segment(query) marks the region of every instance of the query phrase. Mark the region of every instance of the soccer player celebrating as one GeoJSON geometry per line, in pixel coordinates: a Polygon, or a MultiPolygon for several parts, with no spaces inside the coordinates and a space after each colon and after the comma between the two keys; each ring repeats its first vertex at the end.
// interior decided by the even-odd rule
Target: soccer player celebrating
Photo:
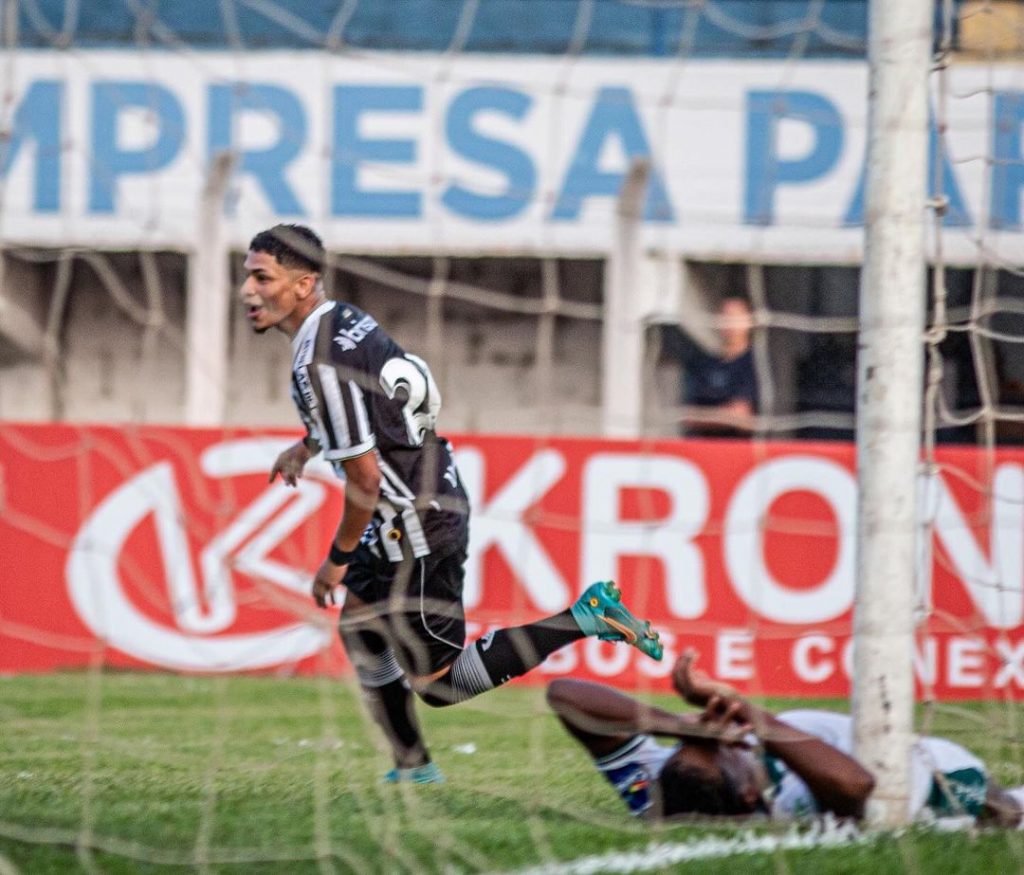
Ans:
{"type": "Polygon", "coordinates": [[[631,644],[656,660],[663,655],[657,634],[622,606],[620,593],[610,581],[592,584],[568,610],[532,624],[496,631],[466,646],[462,595],[470,507],[448,442],[434,431],[441,398],[426,362],[404,351],[372,317],[352,304],[326,299],[322,279],[325,253],[319,236],[302,225],[278,225],[254,236],[244,263],[246,278],[238,294],[254,332],[261,334],[274,327],[288,335],[293,345],[292,393],[307,435],[278,456],[269,475],[294,486],[308,460],[319,451],[346,482],[343,514],[328,552],[311,585],[317,605],[327,607],[341,583],[347,590],[338,630],[354,667],[370,713],[388,737],[396,764],[384,779],[425,783],[443,780],[423,741],[413,709],[409,685],[430,706],[445,706],[476,696],[534,668],[555,650],[588,635],[631,644]]]}
{"type": "MultiPolygon", "coordinates": [[[[568,732],[589,751],[598,769],[616,789],[634,815],[655,819],[681,814],[726,815],[766,814],[774,818],[791,818],[828,812],[841,817],[861,817],[875,781],[869,772],[852,757],[852,719],[847,715],[809,708],[774,714],[749,702],[728,685],[714,681],[695,666],[695,654],[691,650],[679,658],[673,670],[673,686],[687,702],[702,709],[700,714],[677,714],[644,703],[599,684],[562,678],[548,685],[548,702],[568,732]],[[671,746],[657,744],[655,735],[675,740],[671,746]]],[[[921,737],[912,749],[910,808],[915,817],[927,812],[935,816],[970,815],[999,826],[1019,826],[1024,810],[1024,787],[1004,790],[989,777],[983,763],[966,749],[943,738],[921,737]]]]}

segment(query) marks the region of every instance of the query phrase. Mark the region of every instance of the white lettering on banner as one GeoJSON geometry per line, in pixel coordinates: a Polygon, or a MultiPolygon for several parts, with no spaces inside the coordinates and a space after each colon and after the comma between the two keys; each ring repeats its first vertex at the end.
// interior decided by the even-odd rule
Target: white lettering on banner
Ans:
{"type": "Polygon", "coordinates": [[[841,660],[843,673],[849,680],[853,675],[853,660],[855,645],[855,640],[851,638],[844,643],[841,654],[841,660]]]}
{"type": "Polygon", "coordinates": [[[997,466],[994,476],[991,503],[988,509],[990,561],[971,532],[977,526],[967,519],[943,479],[938,476],[929,479],[925,492],[925,507],[933,511],[935,534],[948,553],[957,576],[962,582],[975,607],[983,614],[987,625],[1000,629],[1016,628],[1024,621],[1024,467],[1018,464],[1005,463],[997,466]]]}
{"type": "Polygon", "coordinates": [[[820,683],[830,678],[834,673],[836,668],[834,660],[830,658],[820,659],[817,654],[828,655],[835,651],[835,641],[830,637],[819,634],[809,634],[796,641],[793,647],[791,655],[792,666],[797,678],[808,683],[820,683]]]}
{"type": "Polygon", "coordinates": [[[1015,647],[1006,639],[1000,639],[995,643],[995,648],[999,656],[1003,661],[1003,665],[996,675],[994,683],[995,687],[1000,688],[1006,687],[1012,682],[1018,688],[1024,688],[1024,641],[1019,642],[1015,647]]]}
{"type": "Polygon", "coordinates": [[[938,676],[938,645],[936,640],[930,636],[921,641],[916,642],[914,647],[913,658],[914,671],[919,681],[928,688],[936,683],[938,676]]]}
{"type": "Polygon", "coordinates": [[[601,677],[611,677],[621,674],[629,665],[634,652],[632,648],[621,644],[604,642],[597,638],[589,637],[583,643],[584,656],[585,662],[590,671],[601,677]]]}
{"type": "Polygon", "coordinates": [[[701,616],[707,607],[703,556],[693,539],[704,529],[709,510],[709,496],[707,482],[700,468],[689,461],[667,456],[613,453],[597,453],[589,458],[584,467],[582,496],[581,585],[614,575],[619,556],[656,557],[664,566],[668,608],[677,618],[692,619],[701,616]],[[619,517],[621,491],[627,488],[657,490],[667,495],[671,503],[667,517],[653,521],[623,521],[619,517]]]}
{"type": "MultiPolygon", "coordinates": [[[[943,638],[927,636],[914,648],[915,679],[928,690],[936,683],[940,653],[945,661],[948,684],[963,689],[977,689],[990,685],[1000,690],[1011,685],[1024,690],[1024,641],[999,640],[993,645],[1003,663],[998,667],[987,665],[984,657],[987,647],[984,641],[958,636],[943,638]]],[[[678,635],[662,630],[661,639],[666,648],[663,660],[657,663],[631,648],[591,639],[564,648],[546,659],[540,670],[545,675],[565,675],[580,670],[611,680],[632,668],[640,675],[651,678],[668,677],[677,656],[678,635]]],[[[793,641],[788,656],[795,681],[809,686],[832,681],[839,669],[849,679],[854,642],[845,636],[840,647],[838,638],[821,632],[811,632],[793,641]]],[[[749,630],[731,630],[712,635],[708,646],[715,655],[714,677],[723,681],[749,681],[775,666],[767,666],[757,654],[758,640],[749,630]]]]}
{"type": "MultiPolygon", "coordinates": [[[[95,509],[78,532],[69,555],[66,570],[70,600],[84,623],[102,640],[140,660],[167,667],[195,671],[251,670],[297,661],[322,649],[331,637],[330,631],[300,622],[261,632],[216,635],[200,634],[224,629],[235,617],[234,589],[222,568],[229,544],[238,544],[267,518],[270,503],[266,493],[255,501],[204,554],[201,564],[207,612],[201,610],[177,487],[171,465],[162,461],[143,471],[113,491],[95,509]],[[121,551],[132,532],[150,514],[154,519],[169,598],[179,628],[164,626],[147,616],[134,605],[123,588],[118,569],[121,551]]],[[[289,440],[247,439],[222,444],[203,455],[203,469],[211,476],[266,472],[279,452],[291,444],[289,440]]],[[[249,547],[249,561],[259,566],[276,543],[262,532],[249,547]]],[[[274,523],[274,536],[286,537],[305,516],[292,515],[274,523]]],[[[308,465],[306,475],[333,479],[326,466],[308,465]]],[[[312,513],[320,501],[309,491],[303,508],[312,513]]],[[[292,586],[298,571],[286,576],[292,586]]]]}
{"type": "Polygon", "coordinates": [[[728,506],[723,540],[726,566],[733,586],[742,599],[762,617],[789,624],[824,622],[842,615],[851,607],[854,590],[854,572],[856,485],[852,474],[840,464],[821,457],[794,455],[764,462],[751,470],[736,489],[728,506]],[[763,522],[773,502],[791,491],[807,491],[818,495],[828,503],[838,523],[837,558],[833,570],[821,584],[809,590],[800,591],[786,587],[773,577],[765,562],[763,522]]]}
{"type": "Polygon", "coordinates": [[[663,647],[663,656],[661,661],[655,661],[641,655],[636,662],[639,672],[645,676],[652,678],[661,678],[670,676],[678,655],[676,648],[678,638],[674,633],[659,629],[660,640],[663,647]]]}
{"type": "MultiPolygon", "coordinates": [[[[995,688],[1003,688],[1012,684],[1019,689],[1024,689],[1024,639],[1015,643],[1005,639],[997,640],[993,646],[1002,664],[995,672],[986,662],[985,657],[988,648],[983,640],[958,636],[939,639],[933,636],[927,636],[916,643],[913,654],[914,673],[918,682],[927,689],[933,687],[938,679],[940,649],[945,662],[945,675],[950,686],[960,688],[980,688],[991,682],[995,688]]],[[[837,643],[834,637],[821,633],[812,633],[800,637],[793,645],[790,655],[792,668],[797,679],[809,684],[823,683],[833,677],[837,668],[836,651],[837,643]]],[[[844,675],[849,676],[854,642],[848,638],[843,645],[840,657],[844,675]]]]}
{"type": "MultiPolygon", "coordinates": [[[[998,666],[983,659],[988,647],[984,641],[960,636],[941,637],[927,636],[915,644],[913,659],[916,681],[929,690],[937,680],[940,655],[944,660],[950,684],[963,689],[977,689],[990,685],[997,689],[1009,687],[1024,689],[1024,639],[1015,642],[1008,639],[996,640],[994,649],[1002,664],[998,666]]],[[[691,639],[665,630],[660,632],[665,651],[662,661],[656,663],[633,648],[592,639],[575,643],[551,654],[538,670],[546,676],[566,675],[581,671],[611,680],[634,668],[639,676],[655,679],[669,677],[681,643],[688,645],[691,639]]],[[[853,641],[845,635],[841,638],[818,631],[810,631],[792,642],[789,652],[789,662],[796,682],[812,686],[832,682],[838,670],[849,679],[853,652],[853,641]]],[[[713,676],[724,681],[747,681],[776,670],[775,664],[767,665],[758,653],[758,639],[751,630],[737,629],[719,632],[710,636],[707,646],[715,655],[713,676]]],[[[500,628],[500,624],[490,624],[485,629],[470,621],[467,625],[468,640],[474,640],[483,632],[500,628]]]]}
{"type": "Polygon", "coordinates": [[[553,675],[561,675],[568,674],[576,670],[580,662],[576,646],[567,646],[551,654],[545,659],[540,668],[544,674],[553,675]]]}
{"type": "Polygon", "coordinates": [[[169,601],[178,626],[187,632],[204,633],[219,631],[232,623],[236,615],[233,589],[229,580],[221,576],[204,576],[201,597],[194,578],[187,534],[182,523],[184,516],[182,505],[172,470],[165,462],[154,468],[153,483],[155,490],[152,512],[158,535],[170,597],[169,601]]]}
{"type": "Polygon", "coordinates": [[[752,634],[745,630],[721,632],[716,638],[715,655],[715,676],[723,680],[748,680],[754,677],[755,673],[753,644],[754,640],[752,634]]]}
{"type": "Polygon", "coordinates": [[[464,605],[470,609],[479,605],[483,597],[482,560],[488,548],[497,547],[535,605],[542,610],[554,611],[566,608],[571,591],[545,549],[523,518],[524,512],[532,506],[562,478],[566,465],[563,455],[554,449],[543,450],[533,455],[487,503],[483,500],[485,476],[483,453],[473,448],[457,449],[454,455],[473,510],[464,589],[464,605]]]}
{"type": "Polygon", "coordinates": [[[984,668],[984,660],[985,642],[974,639],[955,637],[949,640],[947,647],[947,682],[951,687],[964,688],[980,688],[985,683],[984,668]]]}
{"type": "MultiPolygon", "coordinates": [[[[306,520],[313,516],[325,500],[327,487],[313,478],[319,466],[312,461],[294,487],[287,487],[279,482],[267,488],[201,551],[200,566],[209,590],[215,581],[216,588],[231,592],[231,566],[241,572],[303,594],[309,593],[310,575],[306,571],[290,567],[269,558],[269,554],[306,520]],[[237,551],[233,561],[229,564],[230,553],[237,551]],[[283,511],[274,517],[283,506],[283,511]]],[[[253,473],[251,452],[240,452],[237,443],[229,445],[219,444],[205,451],[201,456],[200,465],[205,474],[216,479],[253,473]]],[[[322,468],[319,475],[338,481],[322,468]]],[[[226,627],[226,623],[213,631],[226,627]]]]}
{"type": "MultiPolygon", "coordinates": [[[[560,74],[558,58],[405,53],[376,55],[377,62],[317,52],[247,51],[244,66],[231,51],[167,54],[154,66],[145,52],[94,50],[79,52],[20,50],[10,55],[11,82],[5,91],[8,146],[0,168],[6,214],[27,244],[135,246],[143,226],[148,244],[176,246],[192,242],[206,156],[229,150],[240,156],[232,180],[230,244],[245,248],[255,217],[294,219],[315,216],[329,248],[377,252],[436,247],[450,253],[529,248],[543,253],[606,252],[612,228],[605,216],[634,158],[650,159],[650,182],[640,218],[643,239],[676,255],[756,255],[765,260],[808,256],[854,264],[863,244],[866,62],[803,60],[791,68],[778,61],[692,61],[682,83],[669,59],[576,59],[574,87],[562,95],[546,86],[560,74]],[[716,93],[713,106],[699,98],[716,93]]],[[[1021,244],[1024,179],[1019,173],[1021,108],[1020,63],[957,64],[949,73],[954,91],[968,96],[950,105],[949,155],[990,154],[998,171],[985,176],[983,163],[936,158],[950,204],[944,220],[951,227],[996,229],[1008,249],[1021,244]]],[[[949,259],[977,260],[971,234],[949,234],[949,259]]]]}

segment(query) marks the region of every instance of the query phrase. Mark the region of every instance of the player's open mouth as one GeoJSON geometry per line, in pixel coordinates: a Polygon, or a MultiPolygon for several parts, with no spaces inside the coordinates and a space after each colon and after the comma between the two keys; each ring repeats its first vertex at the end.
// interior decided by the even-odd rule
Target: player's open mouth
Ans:
{"type": "Polygon", "coordinates": [[[249,306],[247,309],[247,316],[250,320],[254,320],[258,318],[261,313],[263,312],[263,308],[259,306],[249,306]]]}

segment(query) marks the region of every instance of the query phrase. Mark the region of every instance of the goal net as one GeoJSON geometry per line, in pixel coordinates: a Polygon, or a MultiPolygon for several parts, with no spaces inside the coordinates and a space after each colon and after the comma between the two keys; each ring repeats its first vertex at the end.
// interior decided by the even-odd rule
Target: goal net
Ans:
{"type": "MultiPolygon", "coordinates": [[[[763,846],[699,822],[667,830],[659,851],[551,716],[542,689],[553,677],[582,677],[669,705],[671,661],[692,646],[711,675],[769,703],[847,710],[852,668],[857,493],[855,396],[867,122],[866,3],[571,0],[302,4],[265,0],[180,4],[4,0],[0,36],[0,550],[5,556],[0,611],[0,868],[287,867],[348,871],[509,871],[535,865],[655,868],[735,852],[863,841],[857,833],[782,836],[763,846]],[[327,243],[327,294],[369,311],[404,348],[430,363],[473,513],[464,595],[470,638],[563,610],[592,580],[616,578],[633,613],[652,618],[667,651],[659,664],[633,649],[591,639],[559,651],[518,684],[422,717],[426,739],[448,782],[441,788],[378,783],[392,763],[336,635],[336,615],[313,606],[308,585],[342,514],[343,483],[318,459],[294,491],[266,480],[276,454],[301,434],[288,384],[292,351],[283,336],[254,337],[234,299],[250,237],[281,220],[310,224],[327,243]],[[754,396],[748,408],[695,402],[702,367],[735,328],[722,305],[738,298],[749,313],[754,396]]],[[[968,746],[1006,786],[1022,784],[1018,701],[1024,688],[1024,22],[1016,3],[987,0],[937,6],[929,179],[934,218],[929,227],[916,643],[917,729],[968,746]]],[[[999,837],[998,853],[1020,853],[1012,837],[999,837]]]]}

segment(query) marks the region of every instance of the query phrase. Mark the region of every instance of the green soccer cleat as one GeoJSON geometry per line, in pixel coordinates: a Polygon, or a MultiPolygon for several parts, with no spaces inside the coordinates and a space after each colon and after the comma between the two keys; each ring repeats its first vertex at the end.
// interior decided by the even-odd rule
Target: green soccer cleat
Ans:
{"type": "Polygon", "coordinates": [[[584,633],[608,641],[623,641],[637,648],[655,660],[660,661],[663,656],[663,648],[658,634],[652,627],[650,621],[639,621],[621,602],[621,592],[611,580],[593,583],[576,601],[570,609],[574,619],[584,633]]]}
{"type": "Polygon", "coordinates": [[[444,783],[446,779],[436,763],[429,762],[419,766],[410,768],[393,768],[382,777],[381,783],[390,784],[395,784],[403,782],[419,784],[439,784],[444,783]]]}

